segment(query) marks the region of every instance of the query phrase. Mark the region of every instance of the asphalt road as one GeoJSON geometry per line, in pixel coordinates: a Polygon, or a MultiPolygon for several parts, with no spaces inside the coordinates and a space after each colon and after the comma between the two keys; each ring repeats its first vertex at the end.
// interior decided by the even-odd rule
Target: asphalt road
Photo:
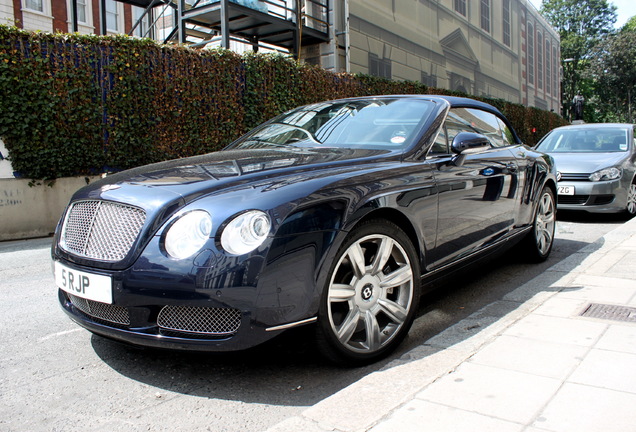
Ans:
{"type": "MultiPolygon", "coordinates": [[[[49,248],[51,238],[0,243],[0,431],[202,431],[261,431],[302,411],[386,364],[388,360],[364,368],[344,369],[330,365],[318,356],[311,343],[311,327],[299,329],[256,349],[234,354],[190,354],[132,348],[95,336],[73,324],[58,307],[50,261],[49,248]]],[[[423,297],[418,316],[409,337],[392,358],[396,358],[479,309],[497,300],[617,226],[623,219],[611,216],[592,216],[561,213],[552,255],[545,264],[529,264],[512,252],[444,282],[434,294],[423,297]]]]}

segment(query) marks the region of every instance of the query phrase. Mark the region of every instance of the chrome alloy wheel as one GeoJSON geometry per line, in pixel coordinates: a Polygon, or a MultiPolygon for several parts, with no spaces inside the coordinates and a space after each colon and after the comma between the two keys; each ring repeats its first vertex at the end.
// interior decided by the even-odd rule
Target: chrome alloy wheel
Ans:
{"type": "Polygon", "coordinates": [[[544,190],[538,205],[534,229],[536,245],[540,255],[547,255],[551,248],[554,236],[556,218],[554,197],[548,190],[544,190]]]}
{"type": "Polygon", "coordinates": [[[414,276],[412,266],[408,256],[402,245],[391,237],[381,234],[372,234],[360,238],[350,245],[340,257],[333,271],[327,294],[327,313],[332,332],[341,346],[355,353],[369,354],[379,351],[389,344],[407,321],[414,302],[414,276]]]}
{"type": "Polygon", "coordinates": [[[632,216],[636,215],[636,182],[632,182],[629,189],[628,194],[626,209],[628,213],[632,216]]]}

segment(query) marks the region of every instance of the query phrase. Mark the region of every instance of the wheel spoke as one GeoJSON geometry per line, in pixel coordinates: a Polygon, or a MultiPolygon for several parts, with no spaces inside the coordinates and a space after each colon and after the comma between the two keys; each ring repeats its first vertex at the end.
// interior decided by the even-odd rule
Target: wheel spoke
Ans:
{"type": "Polygon", "coordinates": [[[405,308],[398,304],[394,302],[387,299],[381,299],[377,302],[380,308],[391,320],[397,324],[402,324],[406,319],[408,312],[405,308]]]}
{"type": "Polygon", "coordinates": [[[412,280],[412,272],[410,266],[404,265],[396,270],[382,277],[380,285],[382,288],[386,288],[397,287],[412,280]]]}
{"type": "Polygon", "coordinates": [[[371,310],[367,310],[364,317],[368,349],[374,351],[380,348],[381,340],[381,334],[379,325],[377,321],[376,317],[371,310]]]}
{"type": "Polygon", "coordinates": [[[547,234],[546,230],[542,230],[539,234],[538,232],[537,246],[541,253],[545,253],[549,244],[549,237],[547,234]]]}
{"type": "Polygon", "coordinates": [[[343,322],[337,330],[338,339],[344,344],[348,344],[357,327],[360,317],[360,311],[356,306],[350,310],[347,316],[343,322]]]}
{"type": "Polygon", "coordinates": [[[631,184],[628,194],[627,205],[626,210],[627,208],[628,213],[632,215],[636,214],[636,184],[631,184]]]}
{"type": "Polygon", "coordinates": [[[349,259],[355,275],[359,279],[366,273],[365,266],[366,268],[364,254],[359,243],[356,243],[350,247],[347,252],[349,259]]]}
{"type": "Polygon", "coordinates": [[[329,301],[334,302],[348,301],[355,296],[355,289],[351,285],[341,284],[332,284],[329,290],[329,301]]]}
{"type": "Polygon", "coordinates": [[[371,274],[375,275],[382,271],[388,260],[391,255],[393,248],[393,240],[387,237],[383,237],[378,248],[372,267],[371,274]]]}
{"type": "Polygon", "coordinates": [[[541,254],[547,253],[552,243],[555,221],[554,203],[550,194],[545,193],[540,200],[537,212],[535,226],[535,237],[537,248],[541,254]]]}

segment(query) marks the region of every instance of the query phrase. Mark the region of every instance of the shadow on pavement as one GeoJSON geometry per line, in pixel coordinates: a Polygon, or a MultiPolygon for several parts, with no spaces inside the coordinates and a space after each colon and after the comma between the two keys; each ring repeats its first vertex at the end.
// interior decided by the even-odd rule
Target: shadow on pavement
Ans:
{"type": "MultiPolygon", "coordinates": [[[[403,356],[408,352],[424,345],[432,338],[480,310],[487,309],[483,318],[484,325],[504,316],[537,293],[547,290],[559,290],[559,286],[552,286],[561,277],[579,264],[569,253],[589,244],[562,240],[554,244],[555,251],[547,262],[536,265],[529,265],[515,253],[510,252],[482,263],[478,267],[445,279],[436,291],[423,297],[417,317],[409,336],[393,355],[383,361],[364,367],[352,369],[335,367],[322,358],[313,345],[313,325],[287,332],[257,348],[235,353],[189,353],[135,348],[92,335],[92,345],[97,355],[114,370],[124,376],[154,387],[159,391],[173,392],[209,398],[286,406],[312,406],[367,375],[391,366],[390,362],[399,358],[401,363],[418,359],[417,355],[403,356]],[[528,288],[514,301],[502,301],[506,295],[536,278],[541,282],[528,288]],[[559,271],[545,271],[556,264],[563,266],[559,271]],[[497,307],[485,307],[496,303],[497,307]],[[567,253],[558,253],[560,248],[567,253]]],[[[474,335],[483,329],[476,324],[454,335],[456,340],[448,341],[451,345],[474,335]]]]}

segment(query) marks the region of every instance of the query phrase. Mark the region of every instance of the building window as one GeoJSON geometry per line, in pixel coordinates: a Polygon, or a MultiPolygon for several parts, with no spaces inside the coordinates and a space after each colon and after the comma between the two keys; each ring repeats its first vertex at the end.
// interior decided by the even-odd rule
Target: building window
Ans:
{"type": "Polygon", "coordinates": [[[118,3],[114,0],[106,0],[106,18],[107,30],[113,32],[119,32],[119,18],[118,3]]]}
{"type": "Polygon", "coordinates": [[[555,97],[558,96],[559,92],[558,69],[557,64],[558,60],[556,44],[553,44],[552,49],[552,57],[555,64],[554,63],[552,72],[553,90],[553,94],[555,97]]]}
{"type": "Polygon", "coordinates": [[[425,72],[421,72],[421,82],[427,86],[430,87],[437,87],[437,77],[434,75],[429,74],[425,72]]]}
{"type": "Polygon", "coordinates": [[[25,9],[27,9],[44,13],[44,5],[43,0],[25,0],[24,5],[25,9]]]}
{"type": "Polygon", "coordinates": [[[481,0],[480,14],[481,18],[480,22],[482,30],[487,31],[485,32],[490,32],[490,0],[481,0]]]}
{"type": "Polygon", "coordinates": [[[146,9],[140,7],[132,6],[133,16],[133,25],[138,24],[133,33],[136,37],[152,37],[149,32],[150,20],[150,11],[140,20],[144,13],[146,9]]]}
{"type": "Polygon", "coordinates": [[[390,59],[385,58],[381,59],[376,55],[372,54],[369,54],[369,75],[390,79],[392,76],[391,67],[391,63],[390,59]]]}
{"type": "Polygon", "coordinates": [[[527,29],[527,79],[529,84],[534,86],[534,80],[535,78],[534,73],[535,67],[534,60],[535,62],[534,53],[534,28],[532,24],[528,22],[527,29]]]}
{"type": "MultiPolygon", "coordinates": [[[[89,7],[87,0],[76,0],[77,14],[77,22],[86,25],[90,25],[88,18],[90,16],[89,7]]],[[[67,9],[69,14],[69,18],[72,23],[73,17],[73,8],[72,4],[73,0],[67,0],[67,9]]]]}
{"type": "Polygon", "coordinates": [[[84,23],[88,23],[87,18],[87,0],[76,0],[77,2],[77,18],[78,22],[84,23]]]}
{"type": "Polygon", "coordinates": [[[547,94],[550,95],[551,93],[551,85],[552,69],[551,46],[549,41],[546,37],[545,46],[545,89],[547,94]]]}
{"type": "Polygon", "coordinates": [[[503,41],[506,46],[511,46],[511,30],[510,7],[510,0],[503,0],[503,41]]]}
{"type": "Polygon", "coordinates": [[[543,89],[543,36],[541,32],[537,32],[537,85],[539,89],[543,89]]]}
{"type": "Polygon", "coordinates": [[[455,11],[464,16],[467,16],[467,9],[466,0],[454,0],[454,7],[455,11]]]}

